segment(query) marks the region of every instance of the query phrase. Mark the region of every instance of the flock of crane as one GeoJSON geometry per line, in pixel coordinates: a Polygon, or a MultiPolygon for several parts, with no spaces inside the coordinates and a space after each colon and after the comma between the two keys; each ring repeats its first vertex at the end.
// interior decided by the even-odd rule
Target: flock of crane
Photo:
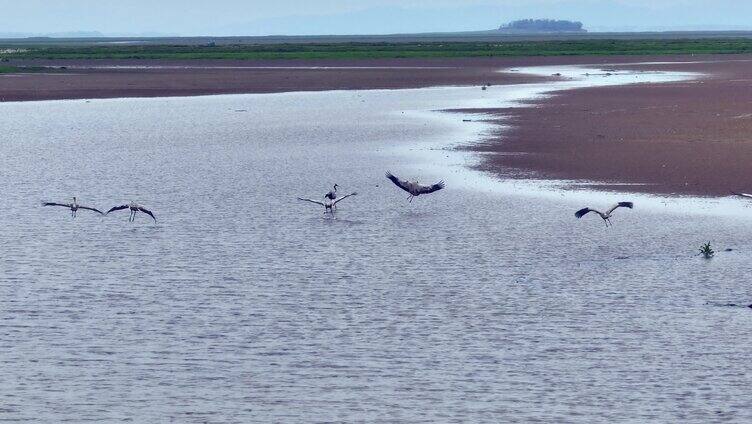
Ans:
{"type": "MultiPolygon", "coordinates": [[[[410,194],[407,199],[410,203],[417,196],[425,194],[429,194],[445,188],[445,183],[441,181],[431,185],[423,185],[416,181],[401,180],[390,172],[386,172],[386,177],[399,188],[410,194]]],[[[324,207],[324,214],[328,213],[333,214],[336,212],[336,206],[339,202],[357,194],[356,192],[350,193],[343,196],[338,196],[337,191],[339,185],[335,184],[332,190],[323,196],[323,201],[320,201],[308,198],[298,198],[298,200],[313,203],[324,207]]],[[[575,214],[576,218],[581,218],[591,212],[601,216],[607,227],[612,225],[610,219],[614,211],[621,207],[632,209],[634,206],[632,202],[620,202],[604,212],[588,207],[578,210],[575,214]]]]}
{"type": "Polygon", "coordinates": [[[155,215],[149,210],[134,202],[131,202],[127,204],[113,207],[105,213],[96,208],[85,206],[78,204],[76,197],[73,197],[72,202],[69,203],[43,202],[43,206],[52,206],[63,207],[70,210],[71,217],[75,218],[79,209],[87,210],[98,213],[102,216],[105,216],[114,211],[129,209],[130,213],[129,222],[134,222],[137,212],[141,212],[153,217],[155,224],[157,221],[155,215]]]}
{"type": "MultiPolygon", "coordinates": [[[[98,209],[78,204],[77,198],[73,197],[72,203],[43,202],[43,206],[55,206],[69,209],[72,217],[75,218],[79,209],[88,210],[105,216],[114,211],[129,209],[129,222],[134,222],[137,213],[142,212],[152,217],[156,224],[157,220],[153,212],[134,202],[113,207],[106,212],[102,212],[98,209]]],[[[386,177],[399,188],[409,193],[407,200],[411,203],[414,197],[435,192],[445,188],[445,183],[441,181],[431,185],[423,185],[418,182],[399,179],[390,172],[386,172],[386,177]]],[[[339,186],[335,184],[332,190],[323,196],[323,201],[307,198],[297,198],[298,200],[313,203],[324,207],[324,214],[329,213],[333,215],[336,211],[336,205],[347,198],[357,195],[356,191],[339,197],[337,191],[339,186]]],[[[631,201],[623,201],[617,203],[607,210],[601,211],[588,207],[583,208],[575,212],[575,217],[579,219],[591,212],[601,217],[607,227],[612,225],[610,219],[615,210],[622,207],[631,209],[635,206],[631,201]]],[[[732,192],[733,195],[752,199],[752,194],[732,192]]]]}
{"type": "MultiPolygon", "coordinates": [[[[429,194],[445,188],[445,184],[443,181],[430,185],[423,185],[416,181],[401,180],[395,176],[390,172],[386,172],[386,177],[401,189],[409,193],[408,199],[411,203],[414,197],[424,194],[429,194]]],[[[335,184],[332,190],[323,196],[324,201],[320,201],[308,198],[298,198],[298,200],[313,203],[324,207],[324,214],[329,213],[333,215],[336,211],[336,207],[337,203],[357,194],[356,192],[351,193],[338,197],[337,190],[339,186],[335,184]]],[[[588,207],[583,208],[575,212],[575,217],[579,219],[591,212],[598,215],[604,222],[607,228],[612,225],[610,219],[615,210],[622,208],[634,209],[634,203],[629,201],[621,201],[604,211],[601,211],[588,207]]],[[[752,194],[742,193],[732,191],[732,195],[748,198],[752,198],[752,194]]]]}
{"type": "MultiPolygon", "coordinates": [[[[408,200],[411,203],[414,197],[424,194],[429,194],[444,188],[445,184],[441,181],[431,185],[423,185],[416,181],[401,180],[395,176],[390,172],[387,172],[386,177],[401,189],[409,193],[408,200]]],[[[349,197],[357,195],[356,191],[341,197],[337,195],[338,184],[335,184],[332,190],[323,196],[324,201],[320,201],[308,198],[298,198],[298,200],[308,202],[325,207],[324,214],[329,213],[334,214],[337,203],[349,197]]]]}

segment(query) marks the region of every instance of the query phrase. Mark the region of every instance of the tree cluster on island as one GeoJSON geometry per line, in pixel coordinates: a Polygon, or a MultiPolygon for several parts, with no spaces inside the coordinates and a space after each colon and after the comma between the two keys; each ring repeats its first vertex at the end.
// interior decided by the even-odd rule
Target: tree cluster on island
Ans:
{"type": "Polygon", "coordinates": [[[563,20],[541,19],[525,19],[523,20],[517,20],[503,25],[499,27],[499,31],[510,32],[587,32],[583,27],[582,22],[563,20]]]}

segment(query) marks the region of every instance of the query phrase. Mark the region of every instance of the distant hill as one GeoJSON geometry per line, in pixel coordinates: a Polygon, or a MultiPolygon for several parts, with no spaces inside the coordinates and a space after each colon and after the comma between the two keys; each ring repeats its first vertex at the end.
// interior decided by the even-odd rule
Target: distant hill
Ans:
{"type": "Polygon", "coordinates": [[[536,19],[515,20],[498,28],[500,32],[511,33],[582,33],[587,32],[584,28],[581,22],[562,20],[536,19]]]}
{"type": "Polygon", "coordinates": [[[88,39],[114,38],[133,37],[145,38],[152,37],[177,37],[176,34],[153,32],[131,33],[103,33],[99,31],[70,31],[66,32],[42,33],[0,32],[0,39],[88,39]]]}
{"type": "Polygon", "coordinates": [[[43,33],[22,33],[0,32],[0,38],[100,38],[105,36],[104,34],[98,31],[71,31],[69,32],[43,33]]]}

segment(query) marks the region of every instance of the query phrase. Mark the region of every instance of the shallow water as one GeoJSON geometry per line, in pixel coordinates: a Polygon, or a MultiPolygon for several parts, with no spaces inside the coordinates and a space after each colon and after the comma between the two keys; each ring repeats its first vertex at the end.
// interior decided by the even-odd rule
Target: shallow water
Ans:
{"type": "Polygon", "coordinates": [[[515,422],[748,422],[752,417],[748,370],[752,357],[746,342],[752,335],[752,291],[750,287],[752,208],[740,201],[635,197],[635,210],[618,210],[609,229],[594,215],[578,221],[572,212],[587,204],[600,208],[626,196],[611,193],[567,192],[532,182],[500,182],[464,167],[477,159],[440,148],[470,142],[488,129],[482,122],[461,123],[464,115],[425,113],[430,109],[504,104],[542,89],[535,84],[525,87],[464,88],[25,103],[1,104],[0,182],[4,196],[0,253],[0,419],[14,421],[277,422],[515,422]],[[159,224],[142,215],[131,225],[123,211],[102,219],[84,211],[73,221],[66,210],[40,207],[40,200],[62,201],[76,194],[82,204],[105,208],[135,200],[154,210],[159,224]],[[407,202],[406,196],[382,176],[387,168],[404,177],[446,181],[448,189],[407,202]],[[358,195],[341,203],[336,219],[323,217],[322,208],[295,200],[296,196],[321,197],[335,182],[358,195]],[[711,261],[694,256],[701,243],[711,240],[718,253],[711,261]]]}

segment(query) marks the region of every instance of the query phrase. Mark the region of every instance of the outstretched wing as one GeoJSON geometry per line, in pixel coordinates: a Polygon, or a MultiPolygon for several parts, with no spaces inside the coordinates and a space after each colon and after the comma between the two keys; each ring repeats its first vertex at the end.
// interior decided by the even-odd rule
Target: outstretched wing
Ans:
{"type": "Polygon", "coordinates": [[[51,202],[43,202],[43,206],[57,206],[69,208],[72,206],[69,204],[63,204],[51,202]]]}
{"type": "Polygon", "coordinates": [[[736,196],[738,196],[748,198],[752,198],[752,194],[742,193],[732,191],[731,193],[736,196]]]}
{"type": "Polygon", "coordinates": [[[432,193],[439,190],[443,189],[445,187],[445,183],[443,181],[439,181],[439,182],[430,186],[420,186],[418,190],[418,194],[425,194],[432,193]]]}
{"type": "Polygon", "coordinates": [[[312,203],[323,206],[327,206],[322,202],[311,199],[305,198],[297,198],[297,200],[304,201],[312,203]]]}
{"type": "Polygon", "coordinates": [[[150,211],[142,207],[138,207],[138,210],[149,215],[153,218],[155,223],[157,222],[157,220],[153,213],[150,211]]]}
{"type": "Polygon", "coordinates": [[[607,211],[606,214],[609,215],[615,210],[620,207],[624,207],[632,209],[634,205],[633,204],[632,202],[619,202],[607,211]]]}
{"type": "Polygon", "coordinates": [[[396,185],[402,189],[408,192],[410,192],[409,182],[401,180],[392,174],[391,172],[387,171],[386,173],[386,177],[390,180],[396,185]]]}
{"type": "Polygon", "coordinates": [[[349,197],[357,195],[357,194],[358,193],[354,192],[338,198],[333,202],[332,201],[332,205],[336,205],[339,202],[349,197]]]}
{"type": "Polygon", "coordinates": [[[110,213],[111,212],[119,210],[121,210],[129,208],[129,205],[122,205],[120,206],[116,206],[112,208],[105,213],[105,215],[110,213]]]}
{"type": "Polygon", "coordinates": [[[83,209],[88,210],[99,213],[99,214],[104,215],[104,213],[99,210],[98,209],[84,206],[79,206],[79,209],[83,209]]]}
{"type": "Polygon", "coordinates": [[[594,210],[587,207],[575,212],[576,219],[577,218],[581,218],[587,214],[588,213],[594,211],[594,210]]]}

